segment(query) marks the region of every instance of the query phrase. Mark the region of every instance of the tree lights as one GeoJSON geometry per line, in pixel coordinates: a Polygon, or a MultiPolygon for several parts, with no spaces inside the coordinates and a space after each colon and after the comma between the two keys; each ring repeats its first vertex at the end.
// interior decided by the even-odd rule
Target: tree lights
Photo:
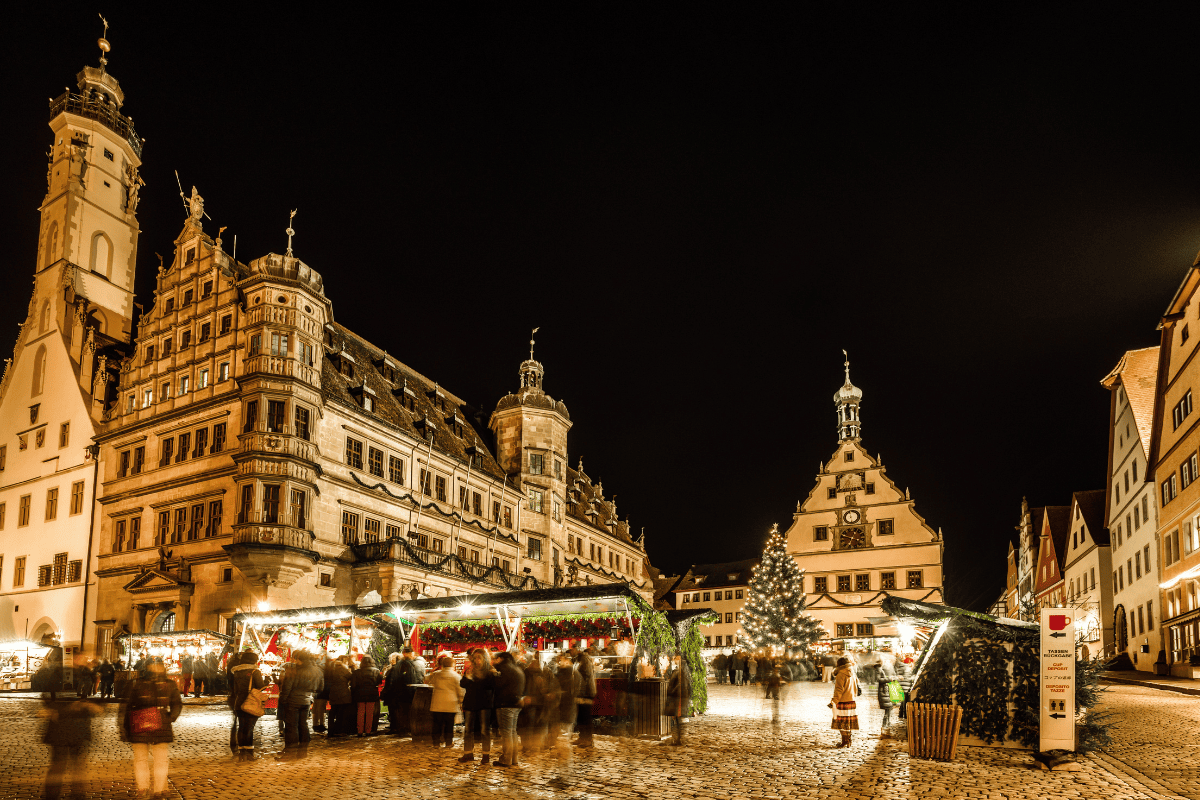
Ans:
{"type": "Polygon", "coordinates": [[[754,650],[765,649],[776,655],[790,657],[807,653],[810,645],[826,634],[819,622],[805,612],[806,605],[803,584],[804,573],[785,549],[785,540],[775,524],[771,530],[760,564],[754,569],[742,615],[742,629],[739,633],[739,640],[742,645],[754,650]]]}

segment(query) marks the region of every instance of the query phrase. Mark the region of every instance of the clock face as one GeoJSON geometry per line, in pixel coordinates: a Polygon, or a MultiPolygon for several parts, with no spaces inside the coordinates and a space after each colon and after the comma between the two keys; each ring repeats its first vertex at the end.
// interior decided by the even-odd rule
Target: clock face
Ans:
{"type": "Polygon", "coordinates": [[[844,512],[843,517],[844,522],[848,524],[855,524],[859,522],[860,518],[860,512],[855,509],[850,509],[844,512]]]}
{"type": "Polygon", "coordinates": [[[855,527],[842,530],[840,537],[840,549],[850,549],[861,548],[865,546],[865,535],[863,529],[855,527]]]}

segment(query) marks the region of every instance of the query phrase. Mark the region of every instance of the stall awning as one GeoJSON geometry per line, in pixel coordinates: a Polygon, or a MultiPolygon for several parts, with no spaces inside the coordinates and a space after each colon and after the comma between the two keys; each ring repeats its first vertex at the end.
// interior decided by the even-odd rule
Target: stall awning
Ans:
{"type": "Polygon", "coordinates": [[[192,630],[133,633],[124,633],[114,636],[114,640],[134,638],[135,639],[213,639],[227,642],[232,641],[232,637],[208,629],[196,629],[192,630]]]}
{"type": "Polygon", "coordinates": [[[420,624],[494,617],[497,611],[506,610],[510,616],[523,617],[566,614],[602,614],[625,615],[635,601],[645,602],[626,585],[613,583],[594,585],[468,595],[400,601],[359,609],[360,614],[386,613],[420,624]]]}

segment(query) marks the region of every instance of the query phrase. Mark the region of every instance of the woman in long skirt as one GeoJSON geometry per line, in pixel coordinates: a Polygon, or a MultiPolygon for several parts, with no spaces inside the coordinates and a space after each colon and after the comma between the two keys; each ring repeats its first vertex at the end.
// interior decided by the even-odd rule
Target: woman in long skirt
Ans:
{"type": "Polygon", "coordinates": [[[851,740],[851,731],[859,729],[856,705],[856,699],[859,689],[853,665],[848,658],[842,657],[837,662],[834,674],[834,692],[830,706],[834,711],[831,728],[840,731],[841,741],[837,746],[838,748],[850,746],[851,740]]]}

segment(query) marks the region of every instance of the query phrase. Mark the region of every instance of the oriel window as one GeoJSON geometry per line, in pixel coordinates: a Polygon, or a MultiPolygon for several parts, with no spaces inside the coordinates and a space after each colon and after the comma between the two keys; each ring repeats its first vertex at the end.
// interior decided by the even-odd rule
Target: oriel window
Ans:
{"type": "Polygon", "coordinates": [[[291,493],[290,514],[292,522],[294,526],[302,529],[306,528],[306,492],[298,489],[293,489],[291,493]]]}

